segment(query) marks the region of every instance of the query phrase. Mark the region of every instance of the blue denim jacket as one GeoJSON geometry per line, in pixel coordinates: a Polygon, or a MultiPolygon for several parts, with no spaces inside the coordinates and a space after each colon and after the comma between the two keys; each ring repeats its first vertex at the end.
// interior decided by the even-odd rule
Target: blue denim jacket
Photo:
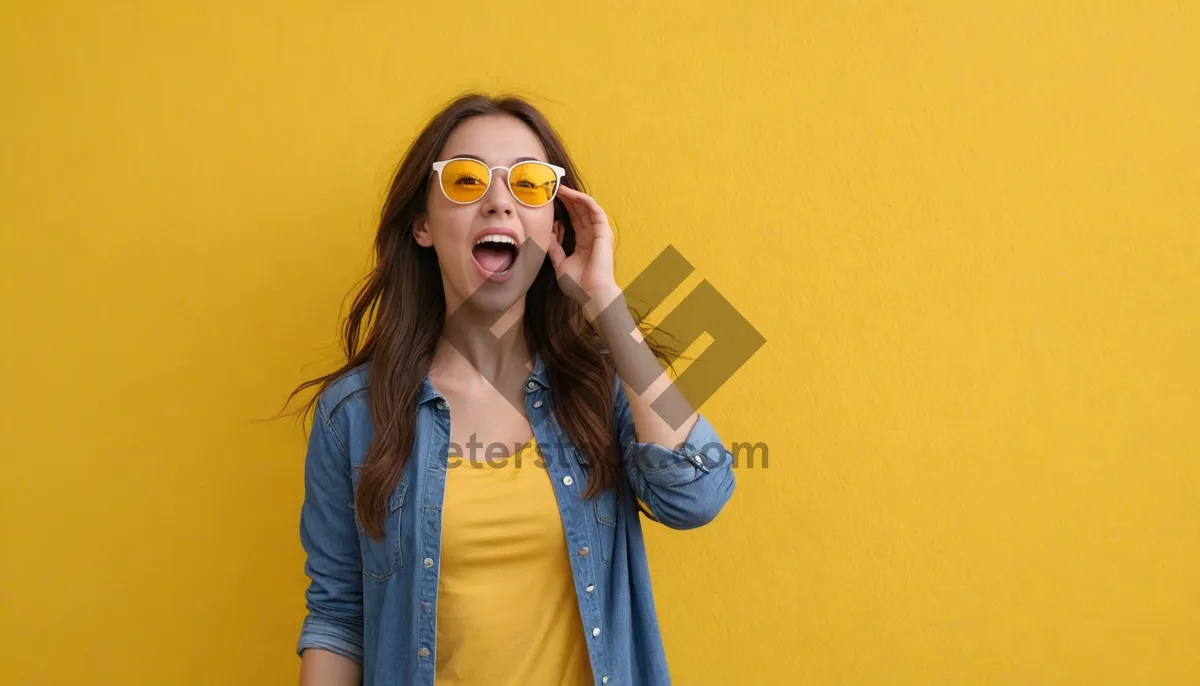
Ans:
{"type": "MultiPolygon", "coordinates": [[[[296,649],[324,648],[362,663],[365,686],[434,686],[436,658],[435,628],[441,537],[441,514],[450,446],[450,408],[426,377],[418,403],[414,453],[388,502],[384,539],[371,539],[356,521],[354,488],[373,432],[367,397],[369,362],[348,371],[325,390],[318,399],[305,460],[305,495],[300,518],[301,542],[307,555],[307,610],[296,649]]],[[[547,375],[541,358],[537,357],[525,387],[525,406],[560,508],[595,686],[654,686],[671,683],[653,601],[641,516],[675,529],[691,529],[710,522],[730,498],[734,487],[732,458],[703,414],[680,450],[637,441],[627,398],[619,378],[614,393],[616,416],[614,434],[622,448],[624,480],[620,499],[611,488],[593,500],[580,498],[587,484],[586,458],[567,441],[552,411],[547,375]]]]}

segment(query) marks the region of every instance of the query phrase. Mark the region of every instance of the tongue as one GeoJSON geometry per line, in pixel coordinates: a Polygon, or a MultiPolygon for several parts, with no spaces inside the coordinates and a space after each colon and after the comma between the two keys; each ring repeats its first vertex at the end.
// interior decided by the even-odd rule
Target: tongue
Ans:
{"type": "Polygon", "coordinates": [[[485,245],[481,245],[473,248],[473,254],[477,262],[486,270],[492,272],[502,272],[509,268],[513,261],[512,252],[507,248],[497,246],[495,247],[485,245]]]}

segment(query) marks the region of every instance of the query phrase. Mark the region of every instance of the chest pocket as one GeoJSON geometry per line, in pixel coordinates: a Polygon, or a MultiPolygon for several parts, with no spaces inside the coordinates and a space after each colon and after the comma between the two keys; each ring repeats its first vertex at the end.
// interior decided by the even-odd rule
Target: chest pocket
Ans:
{"type": "MultiPolygon", "coordinates": [[[[590,500],[596,523],[602,527],[615,528],[616,524],[617,508],[615,490],[611,488],[590,500]]],[[[572,451],[585,479],[590,479],[592,473],[589,461],[583,452],[572,446],[572,451]]]]}
{"type": "Polygon", "coordinates": [[[612,527],[616,527],[616,503],[615,490],[609,489],[599,495],[593,500],[596,519],[597,523],[603,526],[612,527]]]}
{"type": "Polygon", "coordinates": [[[382,539],[375,539],[365,531],[355,508],[355,521],[359,536],[362,561],[363,576],[376,581],[385,581],[404,565],[401,545],[403,508],[406,498],[408,487],[408,479],[402,479],[387,504],[384,535],[382,539]]]}
{"type": "MultiPolygon", "coordinates": [[[[609,488],[592,498],[590,504],[590,510],[595,522],[595,528],[599,536],[600,552],[603,561],[611,560],[615,541],[618,513],[617,493],[615,488],[609,488]]],[[[586,478],[590,479],[590,470],[584,470],[589,472],[586,478]]]]}
{"type": "Polygon", "coordinates": [[[600,554],[604,564],[612,559],[615,544],[618,510],[615,490],[610,488],[597,495],[592,501],[592,507],[595,516],[596,526],[599,536],[600,554]]]}

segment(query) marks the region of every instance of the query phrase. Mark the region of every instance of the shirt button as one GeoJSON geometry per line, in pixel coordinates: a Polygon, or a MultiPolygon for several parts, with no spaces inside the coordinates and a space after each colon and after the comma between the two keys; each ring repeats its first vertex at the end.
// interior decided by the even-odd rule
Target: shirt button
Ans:
{"type": "Polygon", "coordinates": [[[430,652],[428,648],[423,647],[419,649],[418,654],[420,657],[424,658],[429,656],[430,652]]]}
{"type": "Polygon", "coordinates": [[[585,556],[589,555],[590,551],[590,549],[586,546],[584,546],[579,549],[578,554],[581,556],[585,556]]]}
{"type": "Polygon", "coordinates": [[[439,399],[436,404],[438,409],[444,411],[448,410],[448,403],[443,399],[439,399]]]}
{"type": "Polygon", "coordinates": [[[532,404],[534,408],[540,408],[543,404],[541,400],[537,400],[532,404]]]}
{"type": "Polygon", "coordinates": [[[608,682],[608,678],[607,676],[603,676],[601,682],[603,684],[607,684],[608,682]]]}
{"type": "Polygon", "coordinates": [[[537,384],[533,380],[529,380],[526,384],[526,389],[528,392],[532,392],[537,389],[537,384]]]}
{"type": "Polygon", "coordinates": [[[568,475],[563,478],[562,483],[567,486],[571,486],[573,482],[573,478],[569,475],[568,475]]]}
{"type": "Polygon", "coordinates": [[[588,585],[585,589],[587,593],[592,593],[594,590],[594,585],[588,585]]]}
{"type": "Polygon", "coordinates": [[[599,636],[600,632],[601,631],[599,627],[595,627],[592,631],[592,636],[595,637],[599,636]]]}
{"type": "Polygon", "coordinates": [[[423,563],[426,568],[431,568],[433,565],[433,561],[432,559],[428,557],[424,559],[423,563]]]}

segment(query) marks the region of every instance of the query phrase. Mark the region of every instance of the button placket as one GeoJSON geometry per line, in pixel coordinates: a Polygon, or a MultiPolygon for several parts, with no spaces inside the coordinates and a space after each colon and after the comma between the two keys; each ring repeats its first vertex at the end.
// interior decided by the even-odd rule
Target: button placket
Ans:
{"type": "MultiPolygon", "coordinates": [[[[587,544],[587,532],[580,532],[579,545],[576,550],[577,554],[571,566],[577,577],[587,578],[593,576],[591,566],[583,559],[590,557],[591,549],[587,544]]],[[[596,585],[588,582],[584,589],[589,606],[585,611],[585,622],[591,623],[600,620],[602,613],[596,605],[596,585]]],[[[566,463],[547,459],[547,468],[558,473],[551,478],[558,478],[564,487],[571,487],[575,482],[573,475],[558,470],[570,471],[570,467],[562,467],[566,463]]],[[[525,383],[525,389],[528,395],[538,391],[540,387],[532,378],[525,383]]],[[[529,408],[542,409],[545,404],[542,399],[536,398],[529,402],[529,408]]],[[[601,627],[594,625],[590,631],[593,638],[600,638],[601,627]]],[[[608,675],[602,675],[602,683],[608,684],[608,675]]],[[[603,648],[598,648],[601,652],[597,655],[603,660],[603,648]]],[[[569,539],[575,537],[568,532],[569,539]]]]}
{"type": "Polygon", "coordinates": [[[432,436],[422,437],[422,449],[441,457],[429,461],[431,483],[424,487],[420,500],[420,527],[415,533],[417,549],[426,555],[419,557],[415,582],[419,590],[419,608],[417,616],[412,618],[416,625],[415,638],[416,650],[409,654],[417,657],[417,674],[428,675],[428,682],[433,683],[434,657],[437,646],[436,631],[436,608],[438,587],[441,528],[441,504],[436,498],[443,492],[447,464],[446,457],[450,451],[450,419],[448,402],[444,397],[435,396],[432,405],[435,409],[431,430],[432,436]]]}

